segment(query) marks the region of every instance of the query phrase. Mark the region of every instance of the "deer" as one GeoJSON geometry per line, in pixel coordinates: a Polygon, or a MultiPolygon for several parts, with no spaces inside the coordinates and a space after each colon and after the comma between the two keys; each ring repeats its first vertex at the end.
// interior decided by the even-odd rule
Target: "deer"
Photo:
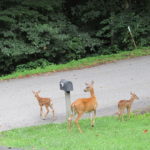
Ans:
{"type": "Polygon", "coordinates": [[[85,87],[84,92],[90,92],[90,95],[92,95],[88,98],[80,98],[74,101],[71,105],[71,114],[69,118],[68,119],[68,128],[70,132],[71,128],[71,125],[73,117],[77,114],[77,118],[75,119],[75,123],[80,133],[82,133],[83,132],[79,124],[79,121],[83,114],[86,113],[93,113],[93,116],[91,118],[91,126],[94,127],[96,115],[96,111],[98,104],[97,105],[97,100],[95,95],[93,86],[94,82],[95,81],[91,81],[91,83],[90,84],[86,83],[85,82],[86,88],[85,87]]]}
{"type": "Polygon", "coordinates": [[[129,120],[130,118],[130,113],[132,105],[135,99],[136,100],[137,99],[138,101],[139,97],[134,93],[130,92],[130,93],[131,96],[129,100],[120,100],[118,103],[118,107],[119,113],[118,111],[119,121],[121,117],[122,121],[125,120],[123,118],[123,114],[125,110],[126,109],[127,109],[128,117],[129,120]]]}
{"type": "Polygon", "coordinates": [[[53,115],[53,121],[54,119],[54,115],[55,117],[54,113],[53,104],[51,99],[50,98],[46,98],[40,97],[39,93],[41,92],[39,91],[34,92],[36,91],[32,91],[39,104],[40,108],[40,117],[41,117],[45,120],[49,112],[49,106],[51,110],[53,115]],[[47,111],[45,115],[44,114],[44,119],[43,116],[43,108],[42,108],[44,105],[47,111]]]}

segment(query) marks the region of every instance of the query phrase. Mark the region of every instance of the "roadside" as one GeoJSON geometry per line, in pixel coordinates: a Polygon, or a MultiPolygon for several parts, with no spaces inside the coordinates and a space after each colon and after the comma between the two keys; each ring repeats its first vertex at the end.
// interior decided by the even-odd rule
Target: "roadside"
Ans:
{"type": "Polygon", "coordinates": [[[21,150],[21,149],[9,147],[1,147],[0,145],[0,150],[21,150]]]}
{"type": "Polygon", "coordinates": [[[147,48],[134,49],[136,50],[128,51],[122,51],[116,54],[106,55],[102,55],[93,57],[89,57],[82,59],[78,60],[74,60],[65,64],[53,65],[48,66],[44,68],[39,68],[32,70],[24,70],[20,72],[15,72],[11,74],[3,76],[0,77],[0,81],[5,80],[13,79],[18,78],[23,78],[27,77],[40,75],[43,74],[50,74],[56,72],[66,71],[70,70],[81,69],[88,68],[100,65],[100,64],[104,64],[117,61],[120,60],[132,58],[141,56],[145,56],[150,55],[150,47],[145,47],[147,48]]]}

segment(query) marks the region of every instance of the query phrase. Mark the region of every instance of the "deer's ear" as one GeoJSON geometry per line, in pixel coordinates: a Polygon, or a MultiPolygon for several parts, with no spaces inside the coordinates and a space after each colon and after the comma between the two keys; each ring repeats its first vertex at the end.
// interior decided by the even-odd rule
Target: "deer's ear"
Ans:
{"type": "Polygon", "coordinates": [[[92,86],[94,83],[93,79],[91,82],[92,86]]]}
{"type": "Polygon", "coordinates": [[[86,83],[84,84],[87,86],[90,84],[86,83]]]}
{"type": "Polygon", "coordinates": [[[130,92],[131,95],[134,93],[130,92]]]}
{"type": "Polygon", "coordinates": [[[39,89],[38,93],[42,92],[40,91],[39,89]]]}
{"type": "Polygon", "coordinates": [[[32,93],[35,94],[35,93],[32,89],[32,93]]]}

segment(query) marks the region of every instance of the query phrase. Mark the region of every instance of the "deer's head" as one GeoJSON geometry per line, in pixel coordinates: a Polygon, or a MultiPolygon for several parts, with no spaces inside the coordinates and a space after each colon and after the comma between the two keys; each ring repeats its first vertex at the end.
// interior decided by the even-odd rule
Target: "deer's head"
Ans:
{"type": "Polygon", "coordinates": [[[39,97],[39,95],[40,91],[32,91],[35,97],[39,97]]]}
{"type": "Polygon", "coordinates": [[[135,93],[131,92],[130,93],[131,97],[138,100],[139,98],[135,93]]]}
{"type": "Polygon", "coordinates": [[[92,90],[90,89],[94,89],[93,88],[94,81],[91,81],[91,83],[85,83],[86,87],[84,90],[84,92],[88,92],[92,90]]]}

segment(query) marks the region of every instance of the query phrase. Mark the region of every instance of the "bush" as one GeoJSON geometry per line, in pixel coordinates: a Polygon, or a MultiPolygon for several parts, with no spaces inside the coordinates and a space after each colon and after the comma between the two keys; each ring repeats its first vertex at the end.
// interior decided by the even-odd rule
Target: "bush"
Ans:
{"type": "Polygon", "coordinates": [[[31,62],[29,62],[25,64],[21,64],[17,66],[16,67],[16,71],[21,71],[30,70],[38,68],[38,67],[43,68],[47,66],[53,64],[49,62],[45,59],[39,59],[31,62]]]}
{"type": "MultiPolygon", "coordinates": [[[[34,0],[4,0],[0,2],[0,71],[0,75],[7,74],[17,70],[19,65],[20,65],[19,69],[24,68],[34,68],[34,66],[31,62],[41,59],[41,58],[48,61],[56,64],[65,63],[71,60],[99,54],[109,54],[116,53],[121,50],[133,49],[133,44],[129,33],[127,27],[130,26],[132,30],[137,46],[149,46],[150,42],[150,36],[149,4],[148,0],[138,1],[140,0],[128,1],[128,0],[121,2],[118,0],[111,1],[93,0],[76,0],[78,1],[70,0],[44,0],[40,1],[34,0]],[[26,66],[20,66],[23,64],[29,64],[26,66]]],[[[35,67],[38,66],[35,62],[35,67]]]]}

